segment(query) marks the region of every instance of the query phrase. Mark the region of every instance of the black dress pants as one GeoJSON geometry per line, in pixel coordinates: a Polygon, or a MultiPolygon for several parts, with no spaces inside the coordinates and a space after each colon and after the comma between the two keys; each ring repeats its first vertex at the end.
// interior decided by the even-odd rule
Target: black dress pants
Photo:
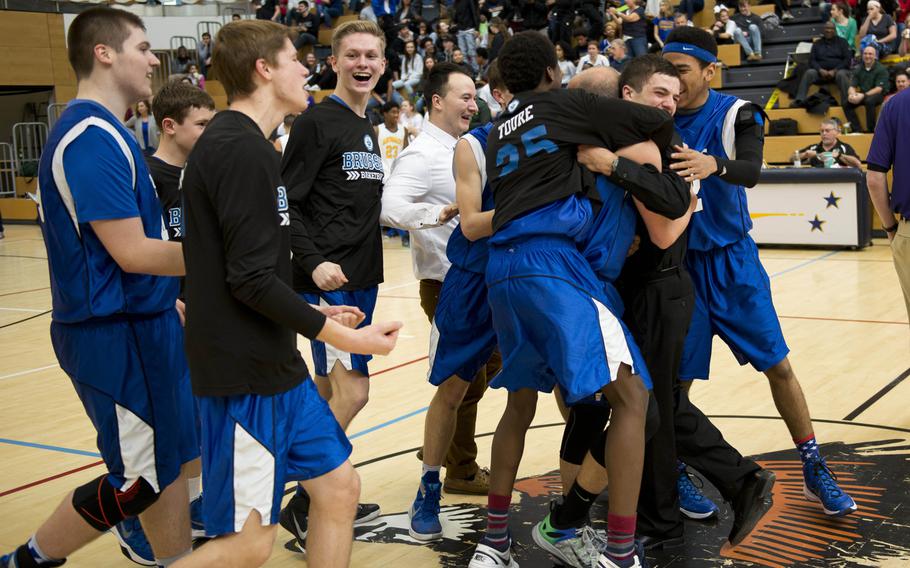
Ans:
{"type": "Polygon", "coordinates": [[[731,499],[741,488],[745,478],[759,469],[758,465],[744,457],[724,440],[722,435],[706,416],[691,403],[679,385],[678,374],[685,339],[694,306],[694,292],[691,278],[682,267],[668,270],[640,284],[625,286],[622,291],[626,309],[624,318],[640,347],[653,382],[653,392],[659,408],[660,424],[655,435],[647,442],[638,511],[638,535],[675,537],[683,535],[683,522],[679,509],[677,457],[701,473],[718,488],[726,499],[731,499]]]}

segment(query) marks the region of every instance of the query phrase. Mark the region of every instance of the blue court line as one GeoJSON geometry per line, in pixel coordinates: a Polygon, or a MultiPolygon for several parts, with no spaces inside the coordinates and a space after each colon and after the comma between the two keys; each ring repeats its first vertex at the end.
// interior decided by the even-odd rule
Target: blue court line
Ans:
{"type": "Polygon", "coordinates": [[[349,436],[349,439],[354,439],[394,424],[427,411],[429,407],[427,406],[403,415],[383,423],[377,425],[356,433],[349,436]]]}
{"type": "MultiPolygon", "coordinates": [[[[842,251],[835,250],[815,258],[796,265],[787,269],[780,271],[769,276],[772,278],[791,272],[827,258],[842,251]]],[[[768,260],[773,260],[773,258],[769,258],[768,260]]]]}
{"type": "Polygon", "coordinates": [[[53,451],[89,457],[100,458],[101,456],[99,453],[57,446],[34,443],[15,440],[10,439],[0,438],[0,443],[53,451]]]}

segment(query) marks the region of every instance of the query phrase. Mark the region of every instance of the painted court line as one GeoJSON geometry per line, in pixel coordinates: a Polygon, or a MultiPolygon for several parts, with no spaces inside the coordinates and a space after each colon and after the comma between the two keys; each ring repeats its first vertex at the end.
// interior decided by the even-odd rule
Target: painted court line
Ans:
{"type": "MultiPolygon", "coordinates": [[[[828,258],[834,255],[839,253],[840,251],[835,250],[815,258],[806,261],[789,268],[770,275],[769,277],[772,278],[797,270],[814,263],[828,258]]],[[[771,260],[774,258],[770,258],[767,260],[771,260]]]]}
{"type": "Polygon", "coordinates": [[[846,322],[851,323],[862,323],[883,324],[900,325],[907,326],[909,322],[903,321],[873,320],[854,319],[806,316],[797,316],[779,315],[778,317],[782,319],[794,319],[818,321],[846,322]]]}
{"type": "Polygon", "coordinates": [[[4,307],[0,307],[0,310],[5,311],[23,312],[38,313],[46,311],[46,308],[44,309],[17,308],[4,307]]]}
{"type": "Polygon", "coordinates": [[[387,292],[393,290],[399,289],[418,284],[418,281],[415,280],[410,282],[393,286],[385,287],[381,287],[379,291],[381,293],[387,292]]]}
{"type": "Polygon", "coordinates": [[[102,456],[99,453],[88,451],[69,448],[59,446],[42,444],[2,438],[0,438],[0,443],[25,447],[31,448],[48,450],[53,451],[70,454],[97,458],[102,456]]]}
{"type": "Polygon", "coordinates": [[[59,367],[58,363],[45,366],[18,372],[0,376],[0,380],[10,379],[53,368],[59,367]]]}

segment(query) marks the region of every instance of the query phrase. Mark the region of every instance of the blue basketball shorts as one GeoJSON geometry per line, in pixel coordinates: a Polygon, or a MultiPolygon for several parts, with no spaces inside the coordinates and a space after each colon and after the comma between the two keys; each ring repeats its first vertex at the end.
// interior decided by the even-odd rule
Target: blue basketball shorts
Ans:
{"type": "MultiPolygon", "coordinates": [[[[645,387],[649,389],[653,388],[651,378],[646,366],[644,358],[632,334],[621,317],[624,307],[619,294],[611,282],[603,282],[605,294],[606,306],[617,320],[622,329],[624,335],[626,346],[632,359],[631,373],[640,377],[645,387]]],[[[604,405],[608,404],[602,393],[597,393],[581,400],[576,404],[591,404],[604,405]]]]}
{"type": "Polygon", "coordinates": [[[494,327],[503,358],[503,370],[490,385],[513,391],[529,387],[547,393],[558,383],[568,405],[574,403],[598,392],[616,378],[620,364],[635,365],[621,323],[610,310],[603,286],[572,240],[558,238],[533,238],[520,243],[491,248],[486,277],[494,327]]]}
{"type": "Polygon", "coordinates": [[[428,379],[431,384],[438,386],[453,375],[470,382],[486,364],[497,345],[490,308],[487,299],[487,288],[484,275],[452,265],[446,275],[440,294],[431,329],[429,356],[430,365],[428,379]]]}
{"type": "Polygon", "coordinates": [[[202,451],[205,493],[203,504],[203,518],[207,535],[212,537],[240,531],[252,511],[259,511],[263,526],[277,523],[285,486],[288,481],[303,481],[321,476],[341,466],[350,456],[352,446],[325,401],[319,394],[313,381],[308,378],[298,385],[281,394],[266,396],[251,394],[222,397],[198,397],[202,427],[202,451]]]}
{"type": "Polygon", "coordinates": [[[51,323],[51,340],[60,365],[70,378],[97,433],[97,445],[108,470],[110,484],[119,489],[129,488],[141,477],[159,492],[177,479],[182,465],[200,456],[200,450],[196,426],[196,412],[184,352],[183,331],[175,309],[157,314],[145,316],[118,316],[71,324],[51,323]]]}
{"type": "Polygon", "coordinates": [[[686,257],[686,266],[692,278],[695,290],[695,305],[692,319],[685,342],[680,371],[680,380],[709,379],[713,335],[717,335],[729,346],[740,365],[751,364],[757,371],[764,372],[784,359],[789,352],[772,300],[769,278],[760,261],[757,248],[750,236],[724,247],[705,251],[689,250],[686,257]]]}
{"type": "MultiPolygon", "coordinates": [[[[371,325],[378,293],[378,285],[366,289],[350,291],[321,291],[317,293],[304,293],[300,295],[311,305],[331,306],[344,305],[358,307],[366,316],[360,327],[371,325]]],[[[318,340],[311,340],[311,347],[316,375],[326,377],[338,361],[346,369],[356,371],[365,376],[369,377],[368,362],[372,359],[372,355],[350,354],[318,340]]]]}

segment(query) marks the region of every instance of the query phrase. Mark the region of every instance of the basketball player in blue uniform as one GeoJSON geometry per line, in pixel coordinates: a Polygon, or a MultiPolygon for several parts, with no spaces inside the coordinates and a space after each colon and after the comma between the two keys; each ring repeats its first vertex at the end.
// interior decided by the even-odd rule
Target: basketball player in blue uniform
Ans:
{"type": "Polygon", "coordinates": [[[569,405],[601,391],[614,407],[607,456],[616,493],[610,504],[610,539],[603,560],[615,566],[632,566],[639,562],[633,540],[637,497],[640,479],[648,385],[630,372],[633,362],[628,353],[607,357],[615,342],[623,340],[621,327],[606,307],[604,288],[577,247],[586,235],[592,215],[589,202],[581,194],[581,170],[574,157],[579,143],[619,148],[654,138],[660,148],[669,145],[673,132],[671,117],[660,110],[580,92],[560,90],[560,74],[553,46],[542,35],[529,31],[515,36],[499,55],[500,73],[514,97],[488,137],[487,171],[496,204],[486,277],[495,330],[503,357],[503,370],[497,383],[510,390],[507,406],[494,438],[487,532],[475,553],[471,566],[512,566],[507,517],[510,496],[527,429],[534,414],[538,391],[550,392],[557,383],[569,405]],[[509,468],[496,467],[505,460],[509,468]]]}
{"type": "Polygon", "coordinates": [[[775,404],[787,426],[803,461],[804,493],[808,500],[819,502],[827,515],[840,516],[856,510],[856,503],[837,484],[834,476],[819,453],[806,400],[787,357],[789,353],[771,297],[769,279],[759,260],[757,248],[748,233],[752,226],[744,188],[757,184],[762,163],[763,123],[760,109],[748,102],[713,90],[708,86],[716,71],[717,46],[710,34],[696,28],[677,28],[669,35],[662,53],[679,71],[684,87],[675,119],[677,128],[688,148],[679,148],[673,157],[678,160],[673,166],[687,181],[701,180],[700,199],[702,208],[693,215],[688,234],[687,268],[693,279],[696,295],[695,310],[684,348],[679,379],[689,381],[709,378],[712,339],[715,334],[724,340],[742,365],[748,363],[767,376],[775,404]]]}
{"type": "MultiPolygon", "coordinates": [[[[457,427],[457,411],[471,384],[493,355],[497,344],[488,303],[484,276],[487,260],[487,244],[493,207],[491,190],[486,182],[485,159],[486,140],[493,123],[488,123],[465,134],[456,144],[454,163],[456,190],[461,217],[447,244],[446,253],[451,265],[445,277],[431,327],[429,382],[437,387],[425,420],[422,467],[420,486],[411,508],[409,533],[417,540],[426,541],[442,538],[439,511],[442,487],[439,471],[457,427]]],[[[511,98],[502,82],[494,61],[488,74],[492,94],[503,105],[511,98]]]]}
{"type": "Polygon", "coordinates": [[[0,567],[61,566],[69,555],[126,518],[140,515],[158,565],[168,566],[191,550],[187,483],[181,467],[200,456],[181,330],[175,303],[184,266],[180,244],[167,242],[160,205],[140,148],[119,120],[133,103],[151,96],[151,75],[158,61],[151,51],[142,20],[131,13],[106,8],[93,8],[78,15],[68,30],[68,56],[77,78],[77,99],[71,102],[51,131],[39,167],[40,220],[48,255],[53,306],[51,338],[61,368],[68,374],[98,434],[97,442],[108,472],[71,492],[25,545],[0,558],[0,567]]]}
{"type": "MultiPolygon", "coordinates": [[[[383,169],[377,136],[365,111],[373,89],[385,70],[384,58],[385,36],[376,24],[364,21],[342,23],[333,33],[332,48],[338,84],[333,94],[295,120],[282,161],[281,175],[287,185],[290,204],[294,281],[294,289],[313,305],[356,305],[365,315],[364,325],[370,325],[383,273],[382,241],[379,222],[383,169]]],[[[369,399],[369,356],[339,351],[316,340],[311,342],[316,384],[345,430],[369,399]]],[[[301,546],[306,536],[307,495],[299,490],[283,512],[282,525],[296,536],[301,546]]],[[[381,513],[377,504],[361,504],[358,510],[357,525],[370,521],[381,513]]]]}
{"type": "Polygon", "coordinates": [[[286,482],[295,481],[305,486],[311,495],[308,560],[312,566],[339,568],[349,564],[353,525],[359,494],[359,478],[348,458],[352,447],[325,400],[321,397],[296,346],[297,333],[354,353],[388,353],[395,344],[400,323],[376,324],[355,329],[365,316],[356,306],[311,306],[291,288],[290,220],[287,193],[279,174],[279,156],[266,138],[286,116],[307,108],[306,72],[284,26],[268,21],[254,20],[226,24],[218,33],[212,58],[232,104],[212,119],[188,158],[181,185],[184,207],[187,312],[186,349],[202,424],[202,448],[206,498],[203,503],[206,534],[217,537],[178,562],[177,567],[253,567],[265,564],[272,552],[286,482]]]}

